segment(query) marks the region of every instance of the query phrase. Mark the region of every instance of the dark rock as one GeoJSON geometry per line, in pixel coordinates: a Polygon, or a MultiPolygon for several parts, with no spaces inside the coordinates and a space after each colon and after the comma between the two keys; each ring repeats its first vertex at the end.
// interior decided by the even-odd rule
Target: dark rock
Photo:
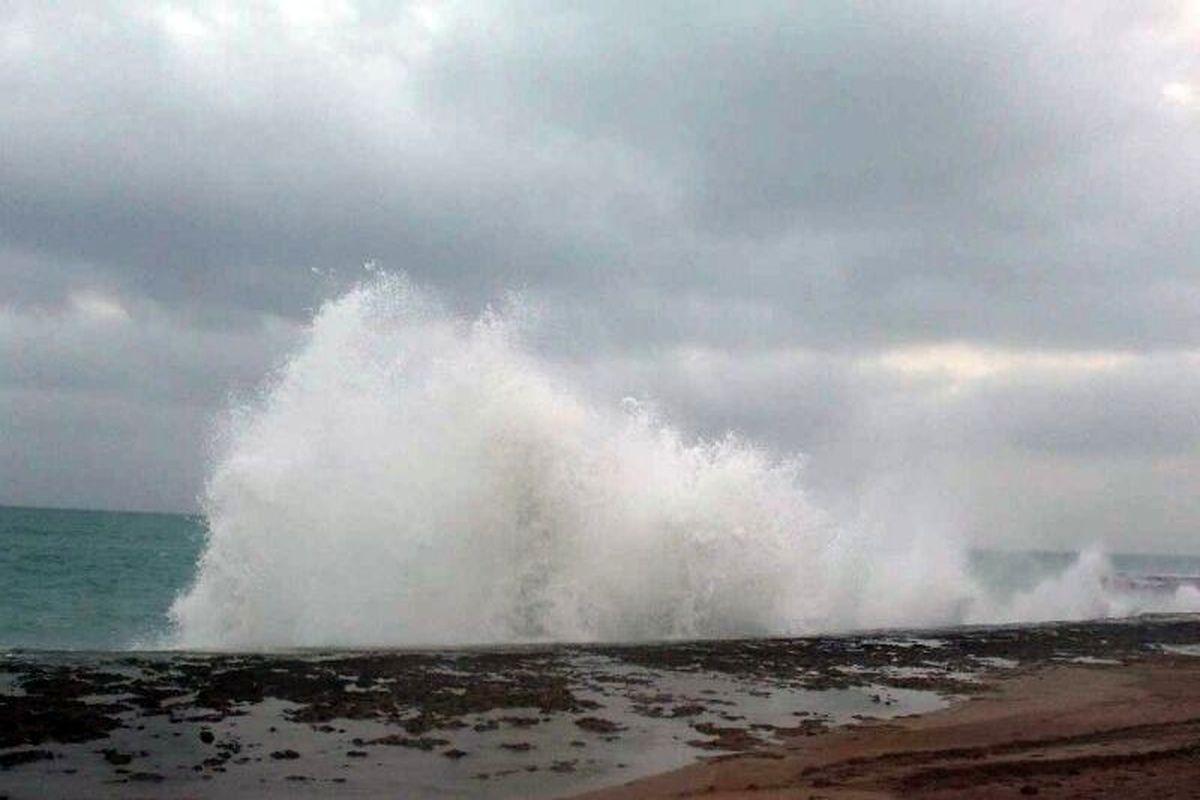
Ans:
{"type": "Polygon", "coordinates": [[[4,753],[0,753],[0,769],[8,769],[12,767],[42,760],[50,760],[55,758],[54,754],[48,750],[33,749],[4,753]]]}
{"type": "Polygon", "coordinates": [[[269,753],[271,758],[277,760],[292,760],[300,758],[300,754],[296,751],[291,749],[284,749],[269,753]]]}
{"type": "Polygon", "coordinates": [[[120,752],[114,749],[106,749],[102,751],[104,759],[109,763],[115,765],[125,765],[130,763],[133,758],[132,754],[120,752]]]}
{"type": "Polygon", "coordinates": [[[582,717],[575,720],[575,724],[582,729],[590,732],[599,733],[611,733],[623,730],[621,726],[609,720],[596,717],[582,717]]]}
{"type": "Polygon", "coordinates": [[[670,715],[675,718],[683,718],[695,716],[703,713],[707,710],[703,705],[697,704],[682,704],[674,708],[670,715]]]}
{"type": "Polygon", "coordinates": [[[22,696],[0,696],[0,718],[6,722],[0,728],[0,749],[26,745],[36,745],[48,741],[67,743],[79,743],[107,737],[112,730],[121,727],[122,723],[116,715],[126,710],[125,706],[107,705],[89,705],[79,700],[55,696],[26,695],[22,696]]]}
{"type": "Polygon", "coordinates": [[[513,727],[524,728],[539,724],[540,720],[536,717],[522,716],[506,716],[500,718],[500,721],[505,723],[513,727]]]}
{"type": "Polygon", "coordinates": [[[688,741],[689,745],[703,749],[729,750],[733,751],[750,750],[760,746],[764,743],[744,728],[718,726],[711,723],[695,723],[691,726],[699,732],[713,738],[709,740],[698,740],[688,741]]]}
{"type": "Polygon", "coordinates": [[[398,746],[426,751],[430,751],[437,747],[449,744],[449,740],[432,737],[412,737],[395,734],[390,735],[366,741],[366,745],[377,745],[398,746]]]}
{"type": "Polygon", "coordinates": [[[165,777],[161,774],[150,772],[135,772],[128,775],[127,780],[131,781],[157,783],[164,781],[165,777]]]}

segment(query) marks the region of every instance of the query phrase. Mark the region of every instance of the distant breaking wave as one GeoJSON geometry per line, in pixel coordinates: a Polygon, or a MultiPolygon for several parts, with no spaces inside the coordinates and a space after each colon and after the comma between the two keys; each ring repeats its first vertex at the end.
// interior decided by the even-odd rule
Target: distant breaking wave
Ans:
{"type": "MultiPolygon", "coordinates": [[[[809,503],[797,460],[780,460],[734,435],[714,441],[691,440],[631,399],[609,405],[589,398],[524,344],[520,310],[488,311],[473,321],[454,317],[400,276],[382,276],[322,306],[304,344],[252,403],[231,409],[219,437],[218,456],[205,493],[209,535],[193,584],[171,607],[178,647],[225,648],[320,645],[429,645],[551,640],[589,641],[783,634],[879,625],[929,625],[968,621],[1093,616],[1132,611],[1105,589],[1103,559],[1083,562],[1054,581],[999,604],[970,578],[963,549],[947,541],[907,540],[904,532],[869,534],[838,525],[809,503]]],[[[1170,602],[1200,607],[1200,592],[1170,602]]]]}

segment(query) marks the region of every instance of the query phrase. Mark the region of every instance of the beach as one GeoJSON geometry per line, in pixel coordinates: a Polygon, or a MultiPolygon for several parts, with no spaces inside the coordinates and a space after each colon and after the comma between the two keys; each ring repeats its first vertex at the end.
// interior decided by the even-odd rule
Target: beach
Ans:
{"type": "Polygon", "coordinates": [[[259,653],[119,652],[9,652],[0,662],[0,795],[7,797],[99,797],[401,796],[412,797],[664,797],[1111,796],[1194,797],[1200,720],[1200,616],[1160,615],[1113,621],[864,633],[832,636],[617,645],[533,645],[483,649],[319,651],[259,653]]]}
{"type": "Polygon", "coordinates": [[[589,800],[662,797],[752,798],[1007,798],[1029,796],[1052,798],[1194,798],[1200,795],[1200,667],[1195,656],[1160,655],[1125,664],[1043,665],[989,684],[989,689],[941,712],[840,730],[821,737],[794,739],[777,748],[708,761],[672,773],[580,796],[589,800]]]}

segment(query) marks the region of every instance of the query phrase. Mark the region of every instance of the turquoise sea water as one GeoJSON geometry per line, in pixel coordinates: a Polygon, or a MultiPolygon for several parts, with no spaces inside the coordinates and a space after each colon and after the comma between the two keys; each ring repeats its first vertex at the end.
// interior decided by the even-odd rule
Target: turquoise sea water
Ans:
{"type": "MultiPolygon", "coordinates": [[[[151,648],[164,644],[170,633],[167,611],[175,598],[191,581],[205,538],[205,520],[197,516],[145,513],[41,509],[0,506],[0,648],[93,649],[151,648]]],[[[970,567],[982,585],[1000,594],[1021,591],[1068,568],[1076,557],[1071,553],[974,551],[970,567]]],[[[1112,568],[1127,575],[1200,575],[1200,557],[1113,555],[1112,568]]]]}
{"type": "MultiPolygon", "coordinates": [[[[1078,553],[1034,550],[1022,551],[974,550],[970,556],[970,569],[982,586],[1002,594],[1018,592],[1030,589],[1040,582],[1066,571],[1078,557],[1078,553]]],[[[1147,576],[1200,576],[1200,556],[1157,554],[1139,554],[1115,553],[1108,556],[1114,572],[1130,577],[1147,576]]]]}
{"type": "Polygon", "coordinates": [[[204,522],[200,517],[164,514],[0,507],[0,647],[92,649],[151,646],[168,632],[166,612],[175,596],[191,578],[204,538],[204,522]]]}

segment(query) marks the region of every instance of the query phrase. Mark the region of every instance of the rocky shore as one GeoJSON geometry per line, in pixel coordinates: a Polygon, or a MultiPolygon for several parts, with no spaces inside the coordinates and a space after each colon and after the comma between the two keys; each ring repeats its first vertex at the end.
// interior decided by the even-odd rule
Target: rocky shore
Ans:
{"type": "Polygon", "coordinates": [[[1190,687],[1200,699],[1200,617],[1158,616],[1119,621],[810,637],[606,646],[532,646],[479,650],[328,652],[250,654],[13,652],[0,656],[0,797],[150,797],[329,796],[552,797],[599,789],[605,797],[675,796],[683,793],[782,796],[953,796],[971,786],[1000,786],[999,792],[1052,793],[1097,769],[1136,769],[1147,764],[1193,770],[1200,786],[1200,706],[1135,687],[1154,683],[1190,687]],[[1056,694],[1077,700],[1026,719],[1028,729],[993,741],[979,731],[1009,729],[977,709],[1041,707],[1032,698],[1044,682],[1067,682],[1056,694]],[[1113,710],[1140,696],[1143,708],[1184,709],[1182,717],[1141,722],[1113,710]],[[1088,705],[1108,697],[1110,719],[1088,705]],[[1119,751],[1125,760],[1095,761],[1119,751]]]}

